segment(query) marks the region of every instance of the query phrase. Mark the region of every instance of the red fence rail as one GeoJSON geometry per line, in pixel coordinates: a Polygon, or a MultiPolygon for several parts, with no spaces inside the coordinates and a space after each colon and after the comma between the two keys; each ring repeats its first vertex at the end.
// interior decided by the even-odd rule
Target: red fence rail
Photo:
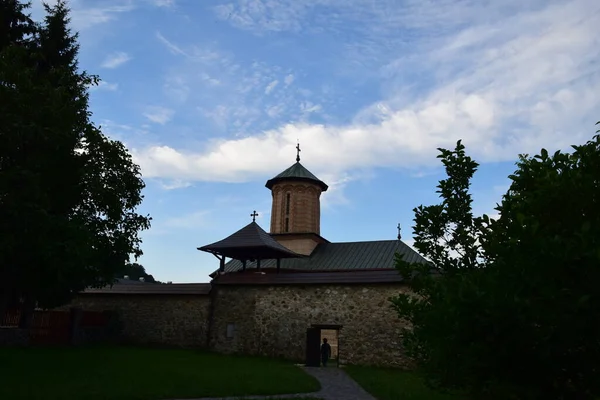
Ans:
{"type": "Polygon", "coordinates": [[[30,331],[30,339],[32,344],[55,345],[69,344],[71,321],[71,313],[64,311],[35,311],[31,322],[30,331]]]}
{"type": "MultiPolygon", "coordinates": [[[[106,327],[109,323],[110,317],[105,312],[91,311],[80,311],[79,318],[74,318],[73,311],[50,311],[34,310],[28,330],[29,334],[29,340],[31,344],[46,345],[65,345],[70,343],[71,335],[75,328],[99,328],[106,327]]],[[[6,328],[18,328],[21,314],[20,310],[8,310],[0,320],[0,326],[6,328]]]]}

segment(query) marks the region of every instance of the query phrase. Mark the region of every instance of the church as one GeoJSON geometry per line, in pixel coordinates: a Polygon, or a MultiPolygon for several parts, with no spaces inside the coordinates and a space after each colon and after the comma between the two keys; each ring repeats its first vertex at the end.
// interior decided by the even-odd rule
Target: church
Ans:
{"type": "Polygon", "coordinates": [[[197,248],[217,257],[219,267],[212,273],[210,283],[184,284],[154,284],[123,279],[110,287],[84,290],[70,306],[90,310],[115,311],[121,321],[123,339],[131,343],[170,345],[210,349],[218,352],[268,356],[315,364],[319,362],[319,345],[324,337],[331,344],[334,363],[406,367],[410,365],[402,346],[402,332],[405,324],[391,307],[390,298],[409,289],[395,268],[396,254],[411,262],[428,262],[399,239],[335,243],[321,235],[320,195],[329,187],[301,164],[298,145],[296,163],[266,182],[266,188],[271,191],[272,203],[269,233],[255,222],[256,212],[251,213],[251,222],[226,238],[197,248]]]}
{"type": "Polygon", "coordinates": [[[197,248],[215,255],[219,260],[219,269],[212,273],[211,309],[209,317],[210,347],[223,352],[236,352],[297,359],[310,358],[310,349],[317,349],[322,338],[327,338],[332,345],[335,358],[342,362],[390,365],[402,365],[405,361],[401,346],[402,324],[390,306],[389,298],[407,289],[394,266],[396,253],[411,262],[427,262],[424,258],[400,240],[400,233],[397,240],[332,243],[320,234],[320,195],[328,189],[328,185],[320,180],[300,163],[300,149],[298,145],[296,163],[266,182],[266,188],[271,191],[272,199],[270,230],[269,234],[255,222],[256,212],[251,214],[253,221],[238,231],[220,241],[197,248]]]}

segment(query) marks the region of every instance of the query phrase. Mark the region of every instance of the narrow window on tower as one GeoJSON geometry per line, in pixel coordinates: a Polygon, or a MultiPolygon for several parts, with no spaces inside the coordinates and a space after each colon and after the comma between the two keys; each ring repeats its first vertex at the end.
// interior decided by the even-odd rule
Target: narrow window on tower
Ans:
{"type": "Polygon", "coordinates": [[[285,231],[286,233],[289,232],[289,219],[290,209],[291,195],[292,194],[288,193],[286,195],[286,203],[285,222],[285,231]]]}

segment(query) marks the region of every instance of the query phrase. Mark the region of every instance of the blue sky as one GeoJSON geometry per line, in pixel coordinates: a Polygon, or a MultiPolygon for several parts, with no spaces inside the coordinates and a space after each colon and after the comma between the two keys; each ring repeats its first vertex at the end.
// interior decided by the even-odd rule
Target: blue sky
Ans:
{"type": "MultiPolygon", "coordinates": [[[[473,183],[475,212],[493,214],[519,153],[537,153],[540,148],[564,149],[592,138],[600,115],[600,5],[594,0],[435,0],[200,0],[71,0],[73,28],[80,32],[80,66],[104,80],[90,95],[93,119],[110,137],[124,141],[141,167],[147,185],[142,211],[153,216],[153,228],[143,233],[143,266],[159,280],[178,282],[205,282],[219,263],[213,256],[200,253],[196,248],[227,236],[251,221],[250,212],[258,210],[260,226],[269,230],[270,193],[263,184],[295,161],[295,141],[301,141],[303,164],[331,187],[322,197],[322,235],[331,241],[394,240],[401,222],[405,241],[411,243],[413,207],[436,202],[435,185],[444,176],[436,157],[436,147],[452,148],[459,138],[481,166],[473,183]]],[[[41,16],[39,0],[34,0],[34,16],[41,16]]]]}

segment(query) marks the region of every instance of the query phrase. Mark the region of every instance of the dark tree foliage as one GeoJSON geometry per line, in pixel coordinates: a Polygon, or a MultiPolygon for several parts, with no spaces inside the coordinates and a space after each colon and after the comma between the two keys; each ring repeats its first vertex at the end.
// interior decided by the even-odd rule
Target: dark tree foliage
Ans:
{"type": "Polygon", "coordinates": [[[34,24],[26,10],[30,7],[30,3],[23,3],[17,0],[0,0],[0,51],[10,45],[18,45],[23,46],[30,43],[31,37],[35,32],[34,24]]]}
{"type": "Polygon", "coordinates": [[[149,228],[150,219],[134,211],[142,203],[144,185],[139,169],[122,143],[109,139],[91,122],[88,107],[88,88],[98,82],[97,78],[79,70],[77,60],[78,49],[77,36],[69,30],[69,10],[62,0],[52,7],[46,5],[46,17],[42,23],[36,24],[24,13],[29,5],[10,0],[0,0],[2,19],[0,46],[0,143],[0,287],[2,295],[0,307],[16,295],[24,301],[25,309],[30,310],[33,306],[54,307],[68,302],[76,292],[90,286],[102,286],[113,282],[114,278],[129,262],[130,256],[136,258],[141,256],[139,231],[149,228]]]}
{"type": "Polygon", "coordinates": [[[140,279],[140,278],[144,278],[145,282],[150,283],[163,283],[154,279],[153,275],[147,273],[144,267],[141,264],[133,262],[135,263],[129,263],[126,265],[124,270],[120,272],[119,276],[116,276],[116,278],[124,278],[126,275],[130,280],[134,280],[136,281],[140,279]]]}
{"type": "Polygon", "coordinates": [[[401,295],[391,300],[399,314],[414,325],[404,338],[407,348],[431,384],[439,388],[465,390],[472,398],[533,400],[542,399],[596,399],[600,397],[600,382],[597,378],[600,364],[600,293],[596,288],[600,273],[600,135],[583,145],[574,147],[571,153],[556,152],[552,156],[544,149],[534,157],[520,156],[515,173],[510,176],[512,184],[497,207],[500,217],[494,221],[485,216],[475,219],[471,213],[468,181],[475,171],[476,164],[466,156],[460,143],[454,152],[440,151],[449,178],[439,184],[443,204],[415,209],[415,246],[432,261],[432,266],[411,265],[398,258],[397,265],[403,276],[412,277],[409,282],[417,295],[401,295]]]}

